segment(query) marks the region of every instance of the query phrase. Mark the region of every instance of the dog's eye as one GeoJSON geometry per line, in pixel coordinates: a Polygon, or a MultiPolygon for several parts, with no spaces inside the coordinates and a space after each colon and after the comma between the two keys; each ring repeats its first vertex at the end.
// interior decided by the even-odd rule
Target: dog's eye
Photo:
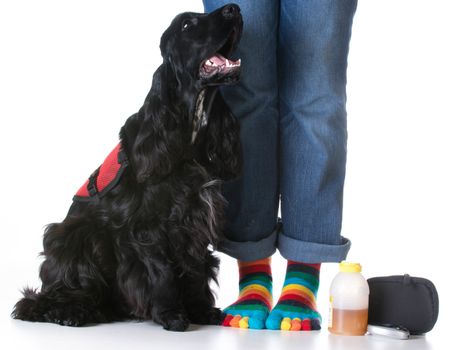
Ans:
{"type": "Polygon", "coordinates": [[[196,24],[197,20],[194,18],[192,19],[185,19],[182,23],[182,31],[186,31],[190,29],[190,28],[196,24]]]}

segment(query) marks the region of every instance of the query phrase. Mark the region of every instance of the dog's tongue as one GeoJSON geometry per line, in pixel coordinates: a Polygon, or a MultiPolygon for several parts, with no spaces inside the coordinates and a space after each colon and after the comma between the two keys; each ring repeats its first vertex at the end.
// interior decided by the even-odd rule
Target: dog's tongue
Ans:
{"type": "Polygon", "coordinates": [[[220,67],[224,65],[226,67],[235,67],[240,66],[240,59],[236,60],[237,61],[227,59],[221,55],[219,54],[215,54],[214,56],[210,57],[207,61],[210,65],[210,62],[212,66],[220,66],[220,67]]]}
{"type": "Polygon", "coordinates": [[[216,54],[210,57],[209,59],[205,60],[200,69],[200,73],[204,78],[208,78],[217,74],[222,75],[226,75],[235,72],[240,69],[241,63],[241,59],[235,60],[229,60],[217,52],[216,54]]]}

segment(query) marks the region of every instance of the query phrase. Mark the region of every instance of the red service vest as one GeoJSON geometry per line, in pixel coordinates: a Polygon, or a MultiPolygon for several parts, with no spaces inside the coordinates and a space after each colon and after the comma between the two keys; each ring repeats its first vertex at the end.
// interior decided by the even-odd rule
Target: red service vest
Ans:
{"type": "Polygon", "coordinates": [[[83,201],[87,201],[97,196],[99,198],[103,197],[106,193],[116,186],[128,164],[127,158],[124,152],[121,148],[120,142],[110,153],[105,159],[103,163],[92,173],[86,182],[82,185],[74,196],[73,200],[83,201]]]}

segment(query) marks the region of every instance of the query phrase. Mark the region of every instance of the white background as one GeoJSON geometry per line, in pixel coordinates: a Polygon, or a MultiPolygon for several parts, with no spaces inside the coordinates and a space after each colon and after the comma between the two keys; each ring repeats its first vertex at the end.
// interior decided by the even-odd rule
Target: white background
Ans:
{"type": "MultiPolygon", "coordinates": [[[[208,327],[184,334],[163,333],[156,325],[127,323],[78,329],[14,321],[8,316],[19,295],[19,288],[25,285],[40,286],[37,274],[44,224],[63,220],[74,193],[117,142],[119,129],[128,117],[140,107],[150,86],[152,73],[161,62],[158,46],[160,36],[175,14],[188,10],[202,11],[201,1],[41,1],[1,0],[0,5],[0,182],[1,186],[0,339],[0,348],[119,347],[189,346],[194,348],[245,347],[289,348],[311,345],[318,348],[371,348],[382,349],[405,348],[442,349],[459,334],[463,321],[463,251],[465,180],[464,152],[465,6],[461,0],[360,0],[354,23],[349,61],[348,108],[349,139],[343,232],[353,243],[348,259],[362,263],[365,277],[407,273],[431,279],[436,284],[440,297],[440,315],[436,328],[423,339],[406,344],[384,340],[348,339],[328,336],[327,331],[292,335],[269,331],[253,332],[208,327]]],[[[237,273],[234,259],[222,255],[218,305],[225,308],[237,295],[237,273]]],[[[337,269],[336,264],[324,264],[318,305],[326,322],[329,284],[337,269]]],[[[273,264],[276,300],[282,283],[285,263],[276,253],[273,264]]]]}

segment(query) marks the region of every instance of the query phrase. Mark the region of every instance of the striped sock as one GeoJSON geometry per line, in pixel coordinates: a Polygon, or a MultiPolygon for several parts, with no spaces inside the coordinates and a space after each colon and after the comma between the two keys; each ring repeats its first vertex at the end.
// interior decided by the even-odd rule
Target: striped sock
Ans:
{"type": "Polygon", "coordinates": [[[244,262],[238,261],[239,271],[239,297],[236,302],[224,309],[226,316],[223,322],[223,326],[228,326],[244,328],[261,329],[265,328],[265,321],[268,315],[272,305],[272,288],[271,263],[271,258],[267,258],[251,262],[244,262]]]}
{"type": "Polygon", "coordinates": [[[266,321],[266,328],[271,329],[291,330],[295,331],[302,330],[320,330],[321,317],[317,310],[316,299],[319,283],[320,264],[305,264],[292,261],[288,261],[287,269],[282,293],[278,302],[269,315],[266,321]]]}

